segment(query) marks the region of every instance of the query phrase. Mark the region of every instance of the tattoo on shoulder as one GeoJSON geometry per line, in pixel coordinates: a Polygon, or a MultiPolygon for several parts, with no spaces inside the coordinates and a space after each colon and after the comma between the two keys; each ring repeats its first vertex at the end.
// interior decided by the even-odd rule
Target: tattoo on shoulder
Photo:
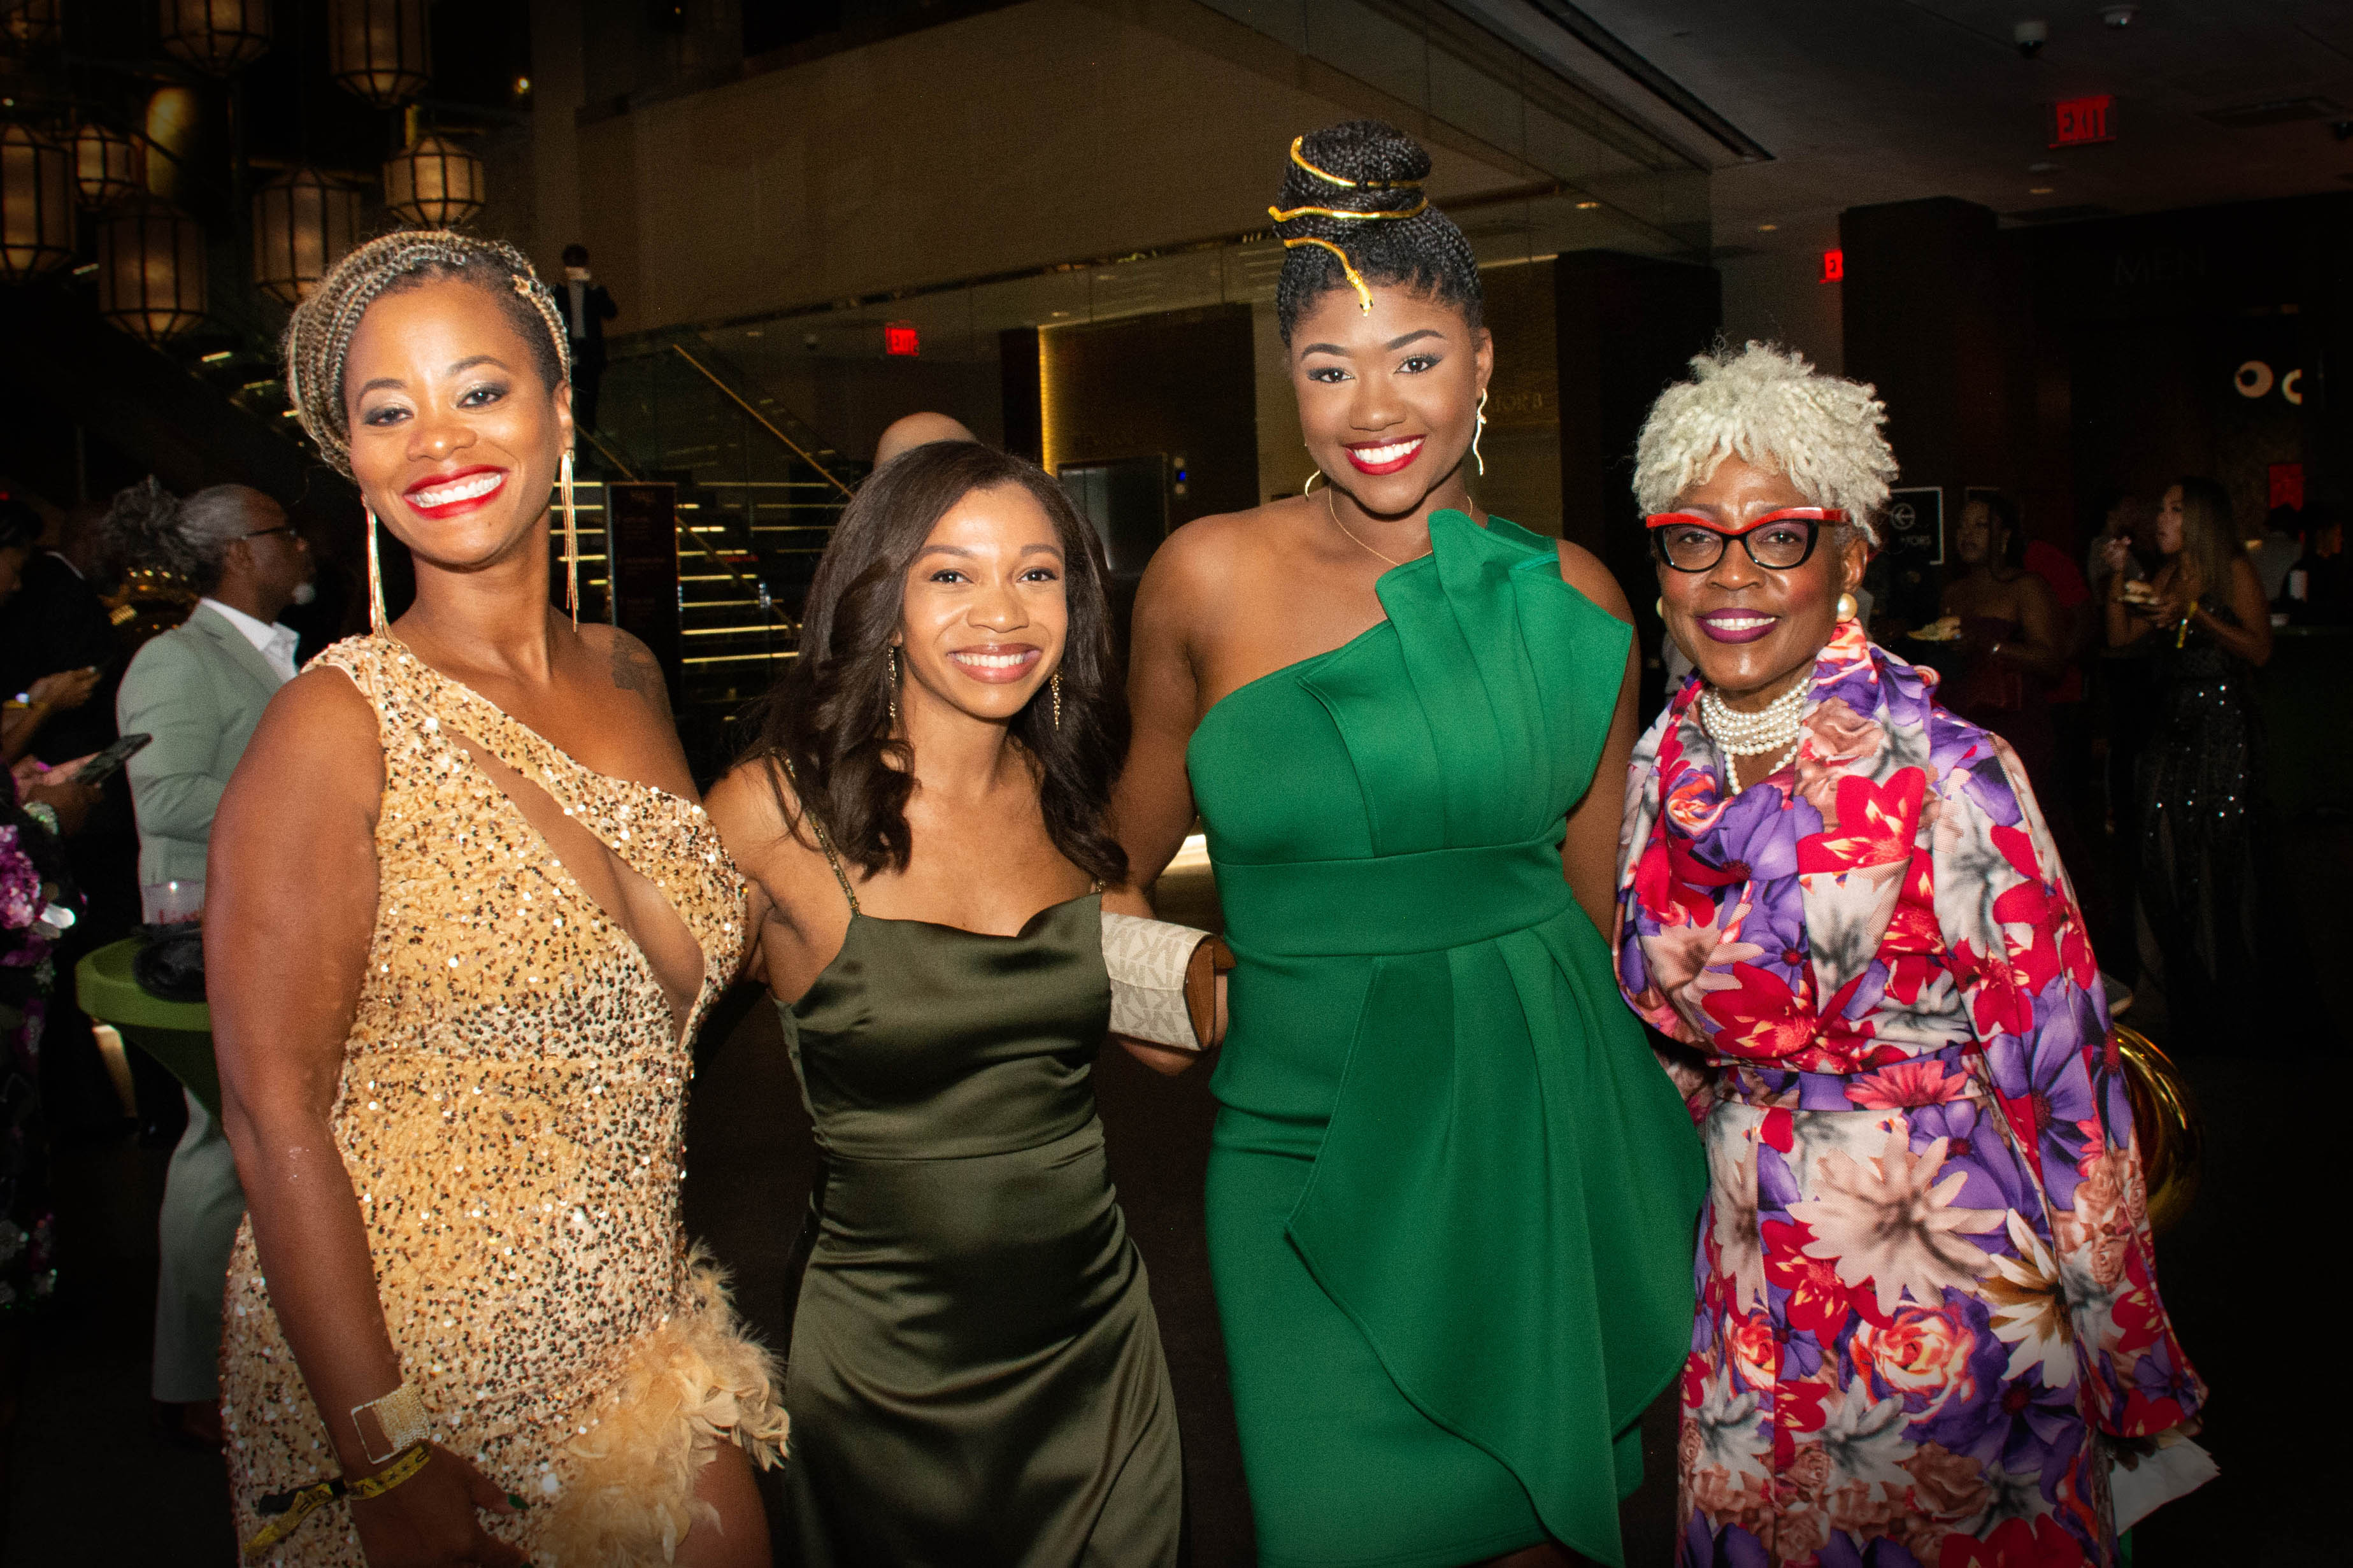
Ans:
{"type": "Polygon", "coordinates": [[[610,675],[617,688],[646,698],[666,715],[670,711],[668,688],[659,663],[638,638],[617,631],[611,643],[610,675]]]}

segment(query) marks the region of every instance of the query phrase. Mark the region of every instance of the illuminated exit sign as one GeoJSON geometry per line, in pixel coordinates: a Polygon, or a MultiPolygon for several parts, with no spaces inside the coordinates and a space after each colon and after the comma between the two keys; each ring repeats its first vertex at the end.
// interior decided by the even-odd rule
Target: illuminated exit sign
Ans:
{"type": "Polygon", "coordinates": [[[921,352],[917,326],[912,321],[901,321],[887,323],[884,328],[884,348],[887,356],[917,357],[921,352]]]}
{"type": "Polygon", "coordinates": [[[2050,145],[2053,148],[2110,142],[2114,140],[2114,96],[2105,94],[2060,101],[2053,106],[2053,136],[2050,145]]]}

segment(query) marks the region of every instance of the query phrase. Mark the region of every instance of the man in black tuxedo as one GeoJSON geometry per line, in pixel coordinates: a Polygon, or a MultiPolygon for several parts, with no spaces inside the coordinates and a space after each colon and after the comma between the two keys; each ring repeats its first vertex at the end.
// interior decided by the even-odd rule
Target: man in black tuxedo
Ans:
{"type": "Polygon", "coordinates": [[[617,307],[607,289],[595,280],[589,268],[589,254],[585,247],[575,242],[562,252],[565,278],[556,298],[565,316],[572,361],[573,412],[575,421],[586,429],[596,429],[598,391],[607,363],[603,323],[617,316],[617,307]]]}

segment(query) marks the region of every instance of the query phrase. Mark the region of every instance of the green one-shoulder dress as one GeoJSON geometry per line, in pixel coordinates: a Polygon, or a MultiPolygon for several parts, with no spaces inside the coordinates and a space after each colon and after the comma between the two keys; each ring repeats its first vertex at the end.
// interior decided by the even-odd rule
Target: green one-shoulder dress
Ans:
{"type": "Polygon", "coordinates": [[[1144,1268],[1109,1181],[1090,1074],[1110,1018],[1098,896],[1050,907],[1012,938],[856,913],[852,917],[843,948],[804,997],[779,1011],[820,1149],[820,1170],[789,1347],[784,1402],[792,1420],[778,1538],[790,1563],[885,1568],[1174,1568],[1183,1521],[1183,1485],[1176,1415],[1144,1268]]]}
{"type": "Polygon", "coordinates": [[[1461,1564],[1554,1538],[1602,1563],[1621,1562],[1617,1505],[1641,1476],[1636,1420],[1683,1364],[1693,1310],[1691,1237],[1706,1176],[1688,1116],[1618,995],[1607,947],[1566,886],[1558,852],[1567,815],[1591,785],[1617,794],[1622,781],[1593,778],[1623,674],[1630,630],[1563,582],[1554,541],[1446,510],[1431,520],[1433,552],[1383,574],[1377,589],[1389,617],[1348,644],[1238,688],[1203,716],[1187,760],[1235,955],[1229,1033],[1212,1085],[1220,1104],[1207,1184],[1209,1247],[1261,1563],[1272,1568],[1461,1564]]]}

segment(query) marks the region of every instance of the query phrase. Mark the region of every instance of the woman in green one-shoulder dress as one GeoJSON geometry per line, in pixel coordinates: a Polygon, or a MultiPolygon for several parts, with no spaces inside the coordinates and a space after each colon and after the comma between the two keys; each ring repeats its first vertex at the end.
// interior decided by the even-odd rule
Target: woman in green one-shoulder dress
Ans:
{"type": "Polygon", "coordinates": [[[1113,1011],[1099,892],[1125,869],[1103,816],[1127,726],[1112,662],[1103,566],[1091,528],[1038,468],[969,442],[922,447],[877,469],[845,511],[812,584],[800,660],[780,689],[754,754],[712,792],[709,806],[749,884],[761,973],[776,996],[821,1154],[787,1358],[784,1401],[791,1424],[777,1537],[803,1568],[1176,1568],[1184,1493],[1176,1411],[1144,1268],[1109,1182],[1090,1074],[1113,1011]]]}
{"type": "Polygon", "coordinates": [[[1693,1301],[1688,1256],[1705,1172],[1680,1100],[1617,999],[1605,941],[1631,717],[1630,633],[1622,595],[1589,554],[1478,512],[1466,486],[1492,356],[1469,247],[1419,192],[1428,155],[1388,126],[1357,121],[1300,139],[1275,216],[1292,248],[1277,296],[1308,448],[1330,480],[1298,498],[1188,525],[1161,549],[1137,600],[1131,692],[1137,733],[1116,805],[1132,867],[1146,878],[1162,867],[1199,812],[1236,959],[1207,1198],[1210,1251],[1261,1562],[1270,1568],[1441,1568],[1470,1563],[1621,1562],[1617,1505],[1641,1477],[1637,1418],[1682,1367],[1693,1301]]]}

